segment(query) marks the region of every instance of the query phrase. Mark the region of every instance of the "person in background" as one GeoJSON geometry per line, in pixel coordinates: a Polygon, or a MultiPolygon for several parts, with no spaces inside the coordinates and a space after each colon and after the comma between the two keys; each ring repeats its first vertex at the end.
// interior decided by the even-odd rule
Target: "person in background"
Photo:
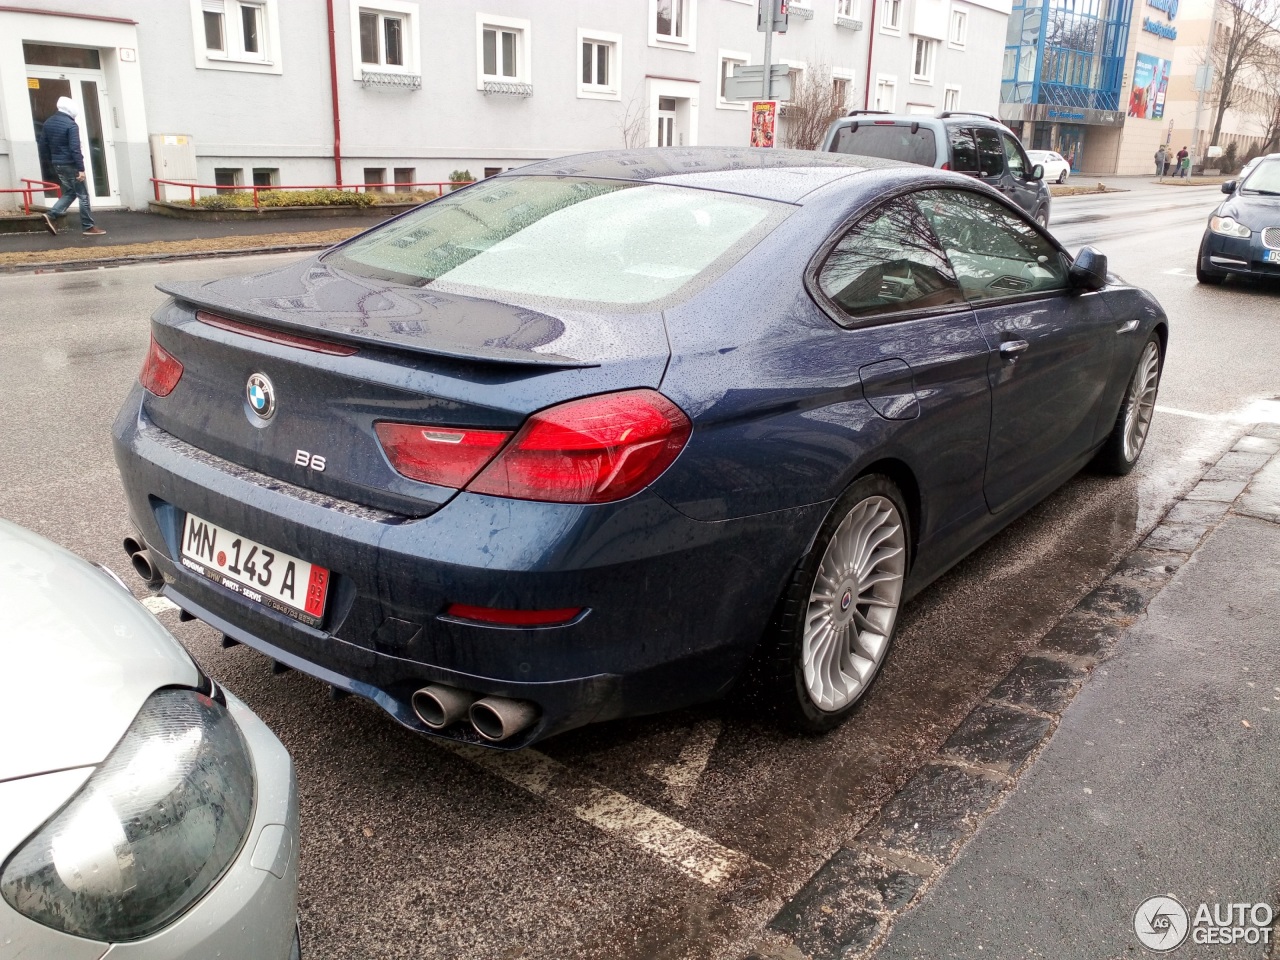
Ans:
{"type": "Polygon", "coordinates": [[[1168,165],[1168,153],[1165,145],[1161,144],[1154,157],[1157,177],[1163,176],[1168,165]]]}
{"type": "Polygon", "coordinates": [[[60,97],[57,102],[57,112],[44,122],[39,146],[42,158],[52,165],[61,187],[61,196],[43,217],[47,229],[55,236],[58,232],[54,222],[65,214],[73,200],[78,199],[82,233],[87,236],[102,236],[107,232],[96,226],[92,218],[80,141],[80,133],[76,120],[77,112],[73,101],[67,97],[60,97]]]}
{"type": "Polygon", "coordinates": [[[1177,170],[1178,176],[1184,178],[1189,175],[1189,151],[1185,145],[1177,152],[1176,157],[1178,166],[1177,170]]]}

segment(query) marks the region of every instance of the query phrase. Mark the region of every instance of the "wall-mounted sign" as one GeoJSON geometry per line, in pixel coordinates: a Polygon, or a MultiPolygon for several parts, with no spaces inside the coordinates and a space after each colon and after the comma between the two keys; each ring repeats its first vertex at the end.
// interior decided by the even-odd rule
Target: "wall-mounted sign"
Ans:
{"type": "Polygon", "coordinates": [[[1177,39],[1177,29],[1171,25],[1157,21],[1149,17],[1143,19],[1142,29],[1147,32],[1172,40],[1177,39]]]}
{"type": "Polygon", "coordinates": [[[749,146],[754,147],[775,147],[775,142],[778,101],[774,100],[766,101],[752,101],[751,106],[751,124],[749,146]]]}
{"type": "Polygon", "coordinates": [[[1163,118],[1168,81],[1171,70],[1171,61],[1154,57],[1148,54],[1138,53],[1136,59],[1133,84],[1129,100],[1128,117],[1158,119],[1163,118]]]}
{"type": "Polygon", "coordinates": [[[1170,21],[1175,19],[1177,15],[1179,4],[1179,0],[1147,0],[1147,5],[1165,13],[1170,21]]]}
{"type": "Polygon", "coordinates": [[[119,48],[119,59],[123,62],[136,62],[136,48],[119,48]]]}

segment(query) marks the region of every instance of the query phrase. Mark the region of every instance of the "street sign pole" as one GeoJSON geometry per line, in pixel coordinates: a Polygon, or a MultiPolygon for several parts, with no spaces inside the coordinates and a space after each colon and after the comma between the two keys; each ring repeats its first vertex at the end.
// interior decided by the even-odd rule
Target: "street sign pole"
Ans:
{"type": "Polygon", "coordinates": [[[772,99],[772,49],[774,0],[759,0],[765,35],[763,64],[764,66],[763,97],[766,101],[772,99]]]}

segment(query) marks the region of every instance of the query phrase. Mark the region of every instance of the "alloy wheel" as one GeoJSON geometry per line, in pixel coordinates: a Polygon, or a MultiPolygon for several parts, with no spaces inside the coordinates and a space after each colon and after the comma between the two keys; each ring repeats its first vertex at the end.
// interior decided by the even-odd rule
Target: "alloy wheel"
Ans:
{"type": "Polygon", "coordinates": [[[1124,432],[1124,456],[1131,462],[1137,459],[1142,450],[1153,415],[1159,380],[1159,352],[1156,344],[1153,340],[1147,344],[1142,354],[1130,385],[1126,399],[1126,408],[1124,432]]]}
{"type": "Polygon", "coordinates": [[[876,495],[862,500],[851,509],[830,539],[815,577],[805,616],[802,651],[805,688],[810,700],[821,710],[835,713],[856,701],[870,683],[884,658],[898,613],[906,567],[905,526],[897,508],[888,498],[876,495]]]}

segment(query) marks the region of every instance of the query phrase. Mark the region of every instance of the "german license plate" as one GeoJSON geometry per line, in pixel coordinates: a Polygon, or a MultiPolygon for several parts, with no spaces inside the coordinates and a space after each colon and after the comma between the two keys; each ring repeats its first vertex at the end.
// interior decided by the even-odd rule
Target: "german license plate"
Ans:
{"type": "Polygon", "coordinates": [[[181,549],[181,562],[184,567],[244,597],[312,626],[319,627],[325,609],[330,573],[327,569],[273,549],[188,513],[185,521],[181,549]]]}
{"type": "Polygon", "coordinates": [[[1280,263],[1280,250],[1265,250],[1263,257],[1264,262],[1273,263],[1280,263]]]}

